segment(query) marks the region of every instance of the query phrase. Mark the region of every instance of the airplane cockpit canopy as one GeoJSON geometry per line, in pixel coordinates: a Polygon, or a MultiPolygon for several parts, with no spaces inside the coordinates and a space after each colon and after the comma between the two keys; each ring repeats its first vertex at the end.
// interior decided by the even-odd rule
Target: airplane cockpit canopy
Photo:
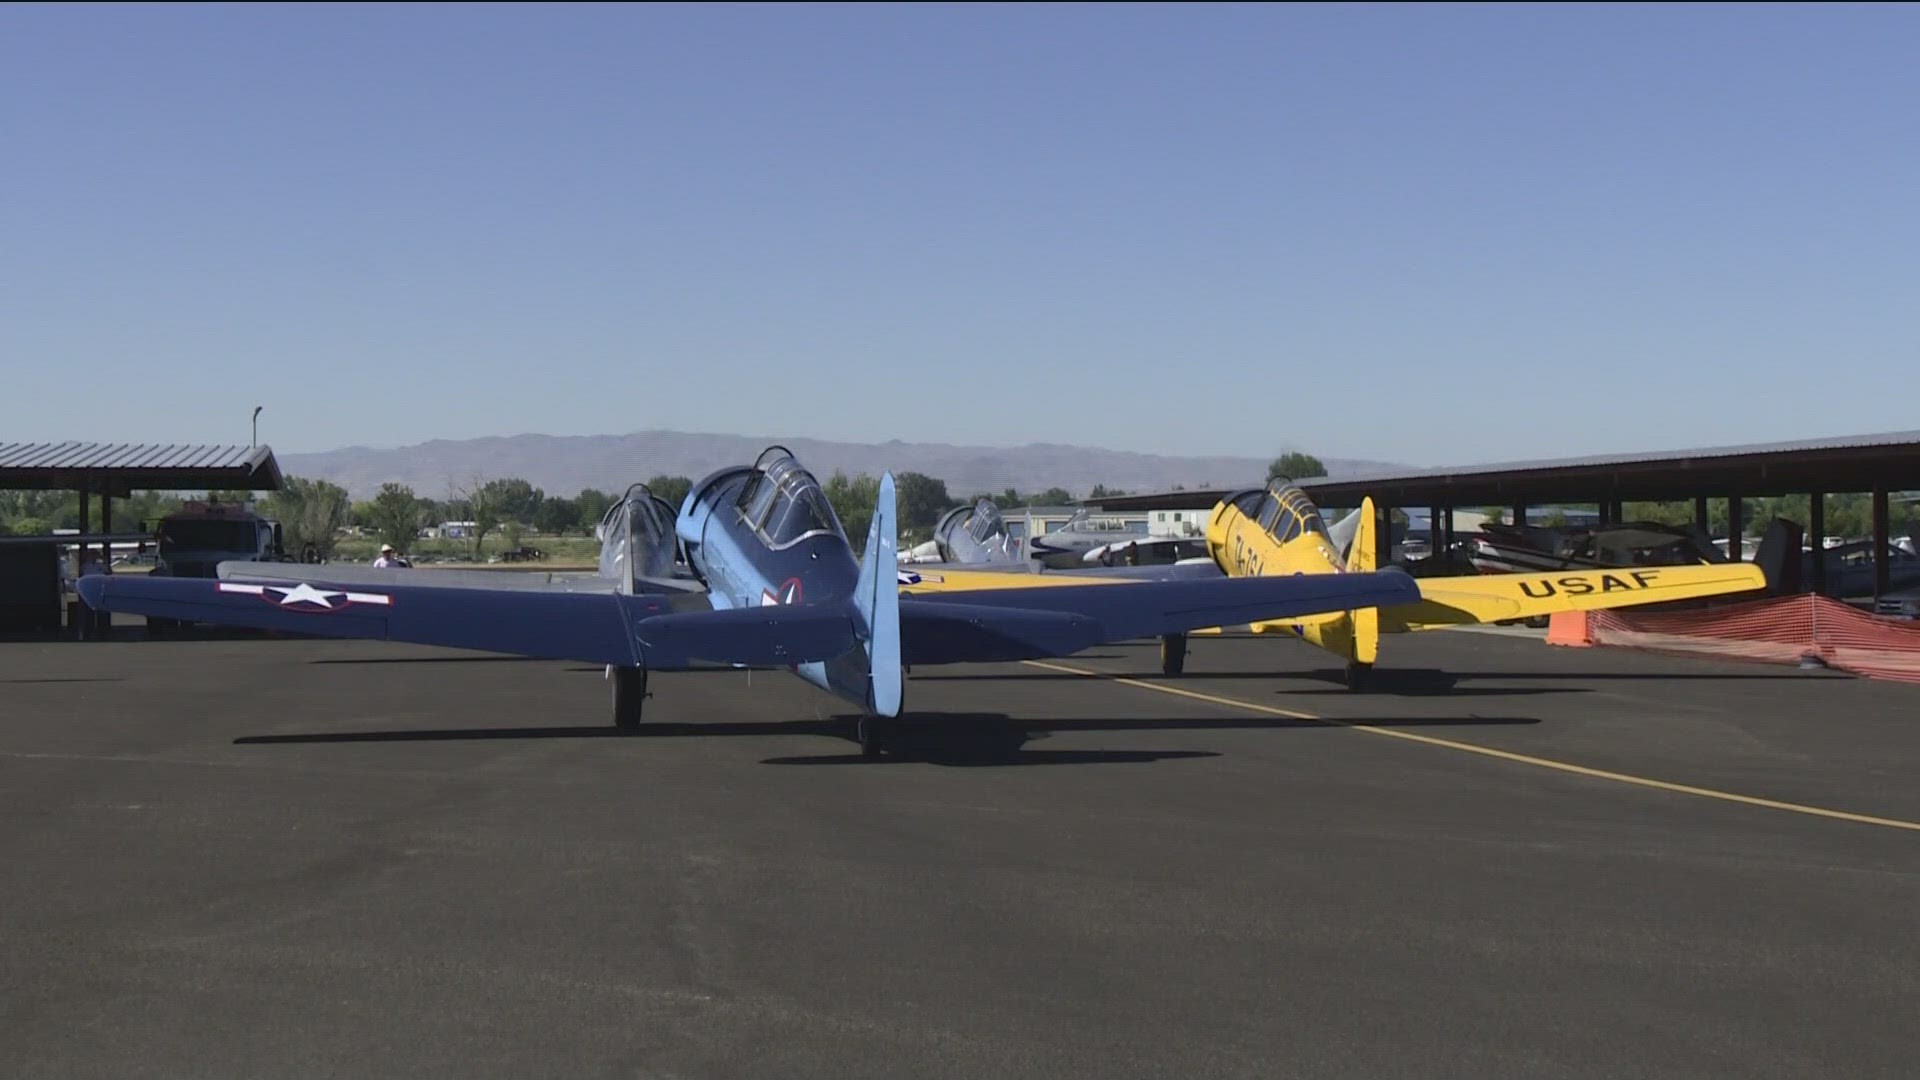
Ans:
{"type": "Polygon", "coordinates": [[[844,536],[836,517],[818,482],[784,447],[775,446],[763,451],[754,464],[754,473],[743,486],[736,505],[744,520],[771,549],[785,548],[813,535],[844,536]]]}
{"type": "Polygon", "coordinates": [[[1254,492],[1236,498],[1235,504],[1248,514],[1278,542],[1283,544],[1308,534],[1314,534],[1332,543],[1327,527],[1316,506],[1302,490],[1283,478],[1275,478],[1258,497],[1257,505],[1250,497],[1254,492]],[[1258,509],[1248,510],[1249,504],[1256,505],[1258,509]]]}
{"type": "Polygon", "coordinates": [[[966,524],[966,532],[976,542],[984,545],[999,539],[1004,539],[1006,531],[1004,523],[998,508],[991,500],[983,498],[976,503],[966,524]]]}
{"type": "Polygon", "coordinates": [[[665,575],[671,572],[675,553],[673,516],[667,504],[656,496],[642,483],[630,486],[620,500],[609,506],[594,533],[601,543],[600,571],[603,576],[624,579],[630,586],[635,578],[665,575]]]}

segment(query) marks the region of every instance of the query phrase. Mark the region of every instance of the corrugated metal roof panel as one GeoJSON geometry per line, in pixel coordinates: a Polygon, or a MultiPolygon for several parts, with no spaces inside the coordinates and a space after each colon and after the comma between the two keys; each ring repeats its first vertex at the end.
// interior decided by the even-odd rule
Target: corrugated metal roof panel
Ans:
{"type": "Polygon", "coordinates": [[[1746,444],[1633,454],[1607,454],[1568,458],[1525,460],[1456,467],[1442,467],[1386,473],[1376,473],[1302,482],[1305,488],[1338,484],[1417,480],[1443,476],[1465,476],[1592,467],[1653,465],[1697,459],[1714,459],[1833,450],[1860,449],[1897,446],[1920,446],[1920,431],[1905,431],[1767,443],[1746,444]]]}
{"type": "Polygon", "coordinates": [[[159,444],[119,444],[63,442],[59,443],[0,443],[0,468],[85,469],[252,469],[261,464],[270,452],[267,448],[225,445],[159,444]]]}

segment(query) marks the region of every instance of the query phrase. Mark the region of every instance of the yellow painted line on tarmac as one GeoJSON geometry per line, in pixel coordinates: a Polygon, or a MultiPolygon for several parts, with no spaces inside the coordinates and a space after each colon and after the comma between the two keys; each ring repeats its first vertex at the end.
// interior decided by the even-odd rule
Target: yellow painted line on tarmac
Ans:
{"type": "Polygon", "coordinates": [[[1872,816],[1752,796],[1625,774],[1458,741],[1385,727],[1350,722],[1177,687],[1149,681],[1040,661],[1023,661],[1030,666],[1107,681],[1241,710],[1321,723],[1376,735],[1534,766],[1560,772],[1699,797],[1920,833],[1920,822],[1872,816]]]}

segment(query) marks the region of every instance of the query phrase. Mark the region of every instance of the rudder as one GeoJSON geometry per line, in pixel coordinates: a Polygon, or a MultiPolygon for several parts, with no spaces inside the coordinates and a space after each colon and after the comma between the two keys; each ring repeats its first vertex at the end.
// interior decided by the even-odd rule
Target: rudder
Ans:
{"type": "Polygon", "coordinates": [[[897,542],[895,483],[891,473],[883,474],[855,589],[854,604],[862,622],[861,633],[868,653],[869,677],[868,707],[876,716],[893,717],[900,713],[903,701],[899,600],[896,548],[897,542]]]}

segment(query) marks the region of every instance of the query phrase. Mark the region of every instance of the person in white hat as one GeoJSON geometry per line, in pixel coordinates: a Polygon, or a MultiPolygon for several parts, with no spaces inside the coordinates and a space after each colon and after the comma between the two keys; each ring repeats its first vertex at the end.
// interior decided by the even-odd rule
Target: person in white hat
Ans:
{"type": "Polygon", "coordinates": [[[372,565],[377,568],[394,567],[408,567],[412,565],[390,544],[381,544],[379,556],[372,565]]]}

